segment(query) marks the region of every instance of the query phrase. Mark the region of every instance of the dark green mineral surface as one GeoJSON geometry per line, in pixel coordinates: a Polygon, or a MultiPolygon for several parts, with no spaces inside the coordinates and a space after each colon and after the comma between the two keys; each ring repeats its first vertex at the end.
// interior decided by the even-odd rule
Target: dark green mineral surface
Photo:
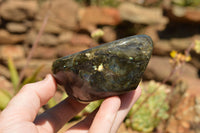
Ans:
{"type": "Polygon", "coordinates": [[[108,43],[77,53],[61,58],[57,59],[53,64],[53,69],[54,76],[58,84],[63,85],[65,89],[69,96],[73,96],[78,100],[87,102],[104,98],[115,95],[119,95],[134,89],[136,89],[139,83],[148,63],[152,53],[153,47],[153,43],[150,37],[146,35],[137,35],[118,40],[108,43]]]}

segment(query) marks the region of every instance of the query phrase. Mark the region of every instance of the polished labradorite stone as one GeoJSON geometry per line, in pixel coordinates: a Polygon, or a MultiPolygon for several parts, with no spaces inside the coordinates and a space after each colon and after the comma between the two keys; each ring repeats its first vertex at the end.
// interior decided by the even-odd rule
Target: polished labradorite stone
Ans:
{"type": "Polygon", "coordinates": [[[137,35],[118,40],[108,43],[67,56],[56,60],[53,64],[53,69],[54,76],[58,84],[63,85],[65,89],[69,96],[73,96],[80,101],[91,101],[100,99],[105,98],[110,96],[122,94],[128,91],[135,89],[138,85],[145,70],[151,56],[153,47],[153,43],[150,37],[146,35],[137,35]]]}

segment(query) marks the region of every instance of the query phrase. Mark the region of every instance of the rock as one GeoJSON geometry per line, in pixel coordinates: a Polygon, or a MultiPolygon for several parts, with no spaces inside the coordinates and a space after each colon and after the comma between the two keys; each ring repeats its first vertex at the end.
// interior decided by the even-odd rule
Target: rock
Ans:
{"type": "Polygon", "coordinates": [[[87,49],[90,47],[84,45],[82,46],[79,45],[77,46],[74,45],[74,46],[67,44],[61,44],[63,45],[59,45],[57,49],[57,53],[59,57],[61,57],[76,53],[87,49]]]}
{"type": "Polygon", "coordinates": [[[154,46],[154,50],[153,53],[157,55],[162,55],[162,56],[166,55],[170,55],[169,54],[173,49],[170,44],[169,41],[170,40],[160,40],[156,42],[154,46]]]}
{"type": "MultiPolygon", "coordinates": [[[[44,33],[40,38],[39,42],[38,43],[39,45],[50,46],[55,46],[59,44],[59,42],[58,37],[52,34],[46,33],[44,33]]],[[[37,33],[34,31],[30,31],[28,35],[27,34],[26,42],[30,44],[33,44],[36,38],[38,33],[37,33]]]]}
{"type": "Polygon", "coordinates": [[[159,0],[127,0],[130,2],[141,5],[146,6],[158,5],[160,2],[159,0]]]}
{"type": "Polygon", "coordinates": [[[67,43],[71,41],[69,40],[71,40],[73,36],[73,32],[69,31],[64,31],[66,32],[61,32],[58,38],[59,39],[59,43],[61,43],[62,44],[63,43],[67,43]]]}
{"type": "Polygon", "coordinates": [[[196,78],[194,79],[198,78],[198,72],[197,68],[196,68],[192,65],[188,63],[189,64],[184,65],[183,68],[183,77],[187,77],[196,78]]]}
{"type": "Polygon", "coordinates": [[[163,25],[167,24],[168,20],[167,18],[163,17],[162,13],[163,15],[162,9],[158,8],[148,8],[135,5],[135,4],[124,2],[119,7],[120,15],[123,20],[127,20],[133,23],[146,24],[163,24],[163,25]]]}
{"type": "Polygon", "coordinates": [[[160,2],[161,4],[160,0],[145,0],[144,3],[145,6],[158,5],[160,2]]]}
{"type": "MultiPolygon", "coordinates": [[[[153,56],[150,61],[146,70],[144,74],[144,77],[148,79],[152,79],[156,80],[161,81],[165,80],[169,75],[171,71],[171,66],[169,62],[170,58],[166,57],[163,57],[153,56]]],[[[183,77],[187,77],[198,78],[197,71],[197,69],[193,66],[189,64],[185,64],[183,67],[182,74],[181,72],[180,78],[183,77]]],[[[175,74],[168,80],[171,82],[173,82],[175,80],[176,76],[175,75],[177,74],[175,74]]]]}
{"type": "Polygon", "coordinates": [[[25,37],[25,35],[17,35],[11,34],[5,30],[0,30],[0,36],[1,40],[0,38],[0,44],[14,44],[24,41],[25,37]]]}
{"type": "Polygon", "coordinates": [[[10,73],[7,67],[6,67],[2,65],[0,65],[0,75],[8,79],[10,78],[10,73]]]}
{"type": "Polygon", "coordinates": [[[57,53],[57,51],[55,47],[49,47],[39,46],[34,50],[33,54],[33,58],[46,59],[52,59],[56,57],[57,53]]]}
{"type": "Polygon", "coordinates": [[[154,43],[155,43],[160,40],[160,38],[158,34],[158,31],[160,31],[164,29],[164,26],[158,25],[152,25],[144,27],[141,31],[138,31],[140,32],[136,34],[145,34],[151,37],[154,43]]]}
{"type": "Polygon", "coordinates": [[[109,42],[113,41],[117,39],[116,31],[114,31],[114,29],[108,26],[104,26],[103,28],[104,34],[102,38],[105,42],[109,42]]]}
{"type": "Polygon", "coordinates": [[[15,0],[17,1],[10,0],[8,0],[3,3],[2,4],[0,10],[0,14],[3,19],[11,21],[22,21],[26,19],[30,19],[34,18],[34,16],[38,10],[38,6],[37,1],[23,1],[15,0]]]}
{"type": "MultiPolygon", "coordinates": [[[[47,21],[49,22],[45,25],[44,31],[45,33],[56,34],[60,34],[63,30],[63,28],[59,26],[60,25],[56,23],[51,21],[47,21]]],[[[44,21],[35,21],[33,25],[37,32],[38,31],[41,29],[43,22],[44,21]]]]}
{"type": "Polygon", "coordinates": [[[12,23],[7,23],[6,28],[9,32],[14,33],[25,33],[26,32],[28,27],[24,24],[22,23],[18,23],[10,22],[12,23]]]}
{"type": "Polygon", "coordinates": [[[178,133],[176,132],[181,133],[195,133],[192,131],[190,131],[190,127],[191,128],[189,124],[190,123],[182,119],[180,120],[181,119],[178,120],[177,118],[173,117],[171,117],[168,122],[168,125],[166,131],[169,133],[178,133]]]}
{"type": "Polygon", "coordinates": [[[163,39],[157,41],[157,43],[155,40],[155,43],[154,54],[161,55],[169,55],[169,53],[173,50],[180,51],[178,52],[183,52],[190,46],[193,41],[193,38],[191,37],[187,37],[189,38],[172,38],[167,40],[163,39]]]}
{"type": "Polygon", "coordinates": [[[170,40],[170,44],[173,50],[182,51],[186,50],[190,45],[193,41],[193,40],[192,36],[191,38],[173,38],[170,40]]]}
{"type": "Polygon", "coordinates": [[[134,131],[130,128],[127,128],[127,125],[125,123],[121,123],[121,124],[117,132],[118,133],[140,133],[136,131],[134,131]]]}
{"type": "Polygon", "coordinates": [[[199,56],[193,57],[192,55],[192,60],[191,61],[194,66],[200,70],[200,57],[199,56]]]}
{"type": "Polygon", "coordinates": [[[54,46],[59,44],[58,37],[54,36],[56,35],[50,34],[43,34],[39,42],[40,45],[54,46]]]}
{"type": "Polygon", "coordinates": [[[195,123],[192,125],[190,126],[193,127],[195,131],[199,131],[199,125],[198,127],[200,120],[200,100],[199,96],[196,96],[195,99],[195,104],[196,102],[194,109],[195,107],[195,112],[196,114],[194,118],[195,123]]]}
{"type": "Polygon", "coordinates": [[[97,45],[93,39],[89,36],[84,34],[74,34],[71,39],[70,42],[73,46],[83,46],[84,45],[89,47],[93,47],[97,45]]]}
{"type": "Polygon", "coordinates": [[[0,88],[9,92],[11,93],[9,94],[13,94],[13,87],[11,83],[11,82],[8,81],[5,77],[0,75],[0,88]]]}
{"type": "Polygon", "coordinates": [[[153,47],[153,43],[150,37],[145,35],[139,35],[137,36],[133,36],[122,39],[109,43],[92,48],[84,51],[61,58],[54,61],[53,65],[52,70],[56,79],[57,83],[63,85],[69,95],[75,98],[80,101],[92,101],[104,98],[115,95],[119,95],[131,90],[136,89],[139,83],[151,56],[152,51],[153,47]]]}
{"type": "MultiPolygon", "coordinates": [[[[75,30],[77,27],[78,26],[77,21],[77,15],[79,6],[78,5],[74,0],[61,0],[57,1],[51,1],[51,13],[49,15],[49,23],[55,23],[54,26],[55,26],[54,29],[58,24],[59,28],[66,29],[70,29],[75,30]]],[[[48,2],[45,2],[41,7],[41,9],[38,15],[37,16],[38,20],[44,17],[47,11],[50,7],[48,2]]]]}
{"type": "MultiPolygon", "coordinates": [[[[28,67],[34,70],[35,70],[39,67],[44,66],[50,68],[51,68],[52,62],[55,60],[53,59],[33,59],[29,62],[29,66],[28,67]]],[[[16,60],[14,62],[15,66],[19,69],[23,69],[27,62],[26,59],[22,58],[24,59],[16,60]]]]}
{"type": "Polygon", "coordinates": [[[25,57],[25,52],[23,46],[17,45],[4,45],[0,46],[0,59],[2,59],[6,60],[10,57],[15,60],[20,59],[25,57]]]}
{"type": "Polygon", "coordinates": [[[199,8],[189,7],[185,7],[174,5],[170,5],[172,6],[164,6],[164,10],[165,14],[171,21],[176,22],[182,23],[186,23],[195,24],[193,23],[199,24],[200,22],[200,10],[199,8]]]}
{"type": "Polygon", "coordinates": [[[153,56],[149,62],[149,63],[146,70],[144,74],[144,77],[148,79],[153,79],[158,81],[162,81],[167,78],[170,73],[171,67],[169,63],[169,59],[171,58],[165,57],[162,58],[162,57],[153,56]]]}
{"type": "MultiPolygon", "coordinates": [[[[47,74],[51,73],[51,66],[45,65],[40,71],[37,76],[36,79],[38,81],[39,81],[44,78],[47,74]]],[[[29,66],[29,67],[25,69],[25,72],[24,70],[25,77],[30,77],[32,74],[33,76],[33,74],[36,70],[36,69],[40,67],[40,66],[35,67],[29,66]]]]}
{"type": "Polygon", "coordinates": [[[199,91],[200,93],[199,89],[200,83],[200,79],[199,78],[189,77],[182,77],[182,80],[186,83],[188,87],[188,91],[187,92],[191,95],[193,95],[199,97],[200,95],[199,91]]]}
{"type": "Polygon", "coordinates": [[[117,25],[121,21],[119,13],[117,9],[108,7],[101,7],[91,6],[80,10],[79,13],[79,20],[81,28],[88,29],[89,31],[94,30],[94,26],[95,27],[98,25],[117,25]]]}
{"type": "Polygon", "coordinates": [[[199,125],[198,127],[200,120],[200,97],[199,99],[200,95],[199,87],[200,85],[200,79],[196,78],[185,77],[184,79],[183,77],[184,82],[186,82],[188,86],[188,88],[185,98],[184,96],[184,101],[179,104],[179,107],[180,109],[176,111],[178,112],[175,114],[180,116],[177,118],[183,118],[179,120],[183,121],[181,120],[188,122],[190,130],[193,130],[194,132],[199,131],[199,125]],[[181,109],[182,113],[180,114],[179,115],[179,110],[181,109]],[[185,104],[190,105],[185,107],[185,104]]]}
{"type": "MultiPolygon", "coordinates": [[[[200,82],[198,81],[196,85],[197,85],[194,93],[191,93],[191,88],[189,85],[187,90],[185,93],[182,97],[183,98],[177,99],[179,100],[177,105],[175,105],[173,112],[171,116],[168,121],[168,123],[166,127],[166,132],[171,133],[196,133],[196,132],[199,128],[200,127],[195,125],[199,125],[200,119],[199,121],[198,108],[199,104],[197,100],[197,99],[199,96],[199,89],[198,87],[200,82]]],[[[194,80],[193,78],[192,80],[194,80]]]]}

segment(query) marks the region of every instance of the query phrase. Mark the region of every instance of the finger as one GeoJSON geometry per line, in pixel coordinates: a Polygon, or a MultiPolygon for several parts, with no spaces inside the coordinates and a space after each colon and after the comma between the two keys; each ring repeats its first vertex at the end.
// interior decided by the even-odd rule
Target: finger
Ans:
{"type": "MultiPolygon", "coordinates": [[[[38,112],[39,108],[43,105],[55,94],[56,88],[56,84],[53,77],[51,75],[47,75],[45,79],[39,82],[28,84],[23,87],[22,88],[18,94],[12,99],[6,108],[1,114],[1,116],[9,116],[9,118],[16,118],[11,122],[16,121],[33,121],[35,118],[38,112]]],[[[0,117],[3,118],[7,118],[5,117],[0,117]]]]}
{"type": "Polygon", "coordinates": [[[118,96],[112,96],[114,97],[110,97],[104,100],[99,108],[94,111],[89,115],[82,121],[77,124],[69,129],[66,133],[88,133],[88,131],[92,133],[94,132],[97,133],[105,133],[109,132],[111,128],[116,115],[118,110],[120,106],[120,100],[118,96]]]}
{"type": "Polygon", "coordinates": [[[120,96],[121,102],[121,106],[117,114],[113,125],[110,133],[116,133],[119,127],[123,121],[126,116],[133,105],[137,100],[140,97],[141,93],[141,88],[139,87],[135,90],[120,96]]]}
{"type": "MultiPolygon", "coordinates": [[[[117,113],[116,118],[115,118],[110,132],[113,133],[115,133],[118,129],[120,125],[126,116],[130,109],[137,100],[139,97],[141,93],[141,88],[138,87],[136,90],[130,92],[120,96],[121,104],[121,106],[118,112],[117,113]]],[[[97,112],[97,110],[96,110],[91,114],[86,117],[88,118],[86,118],[74,126],[69,129],[66,133],[81,133],[88,132],[89,129],[93,120],[93,119],[97,112]]],[[[108,108],[112,107],[113,105],[112,103],[108,108]]],[[[104,114],[109,114],[105,111],[104,109],[104,114]]],[[[105,124],[100,128],[104,128],[105,124]]],[[[98,125],[101,123],[96,124],[98,125]]],[[[115,114],[110,114],[113,115],[115,114]]]]}
{"type": "Polygon", "coordinates": [[[67,130],[65,133],[88,133],[88,131],[96,114],[99,109],[98,107],[97,109],[96,109],[83,120],[78,123],[67,130]]]}
{"type": "MultiPolygon", "coordinates": [[[[123,102],[117,114],[117,118],[116,118],[111,131],[114,132],[116,132],[118,128],[121,123],[125,117],[132,106],[139,97],[141,93],[141,89],[139,88],[137,88],[136,91],[133,91],[126,94],[120,96],[121,103],[122,102],[123,102]],[[112,130],[115,129],[117,129],[116,130],[112,130]],[[125,111],[120,111],[123,110],[125,111]]],[[[98,110],[97,108],[96,110],[89,115],[83,120],[69,129],[68,129],[66,133],[84,133],[88,132],[88,131],[95,116],[98,110]]],[[[109,108],[113,106],[113,104],[109,105],[111,106],[106,106],[109,108]]],[[[103,110],[105,115],[106,114],[107,114],[105,110],[103,110]]],[[[104,125],[107,125],[105,124],[100,128],[104,128],[104,125]]],[[[99,122],[97,125],[100,124],[99,122]]],[[[113,115],[112,113],[111,115],[113,115]]]]}
{"type": "Polygon", "coordinates": [[[94,132],[97,133],[109,133],[111,129],[113,123],[115,119],[115,117],[121,104],[120,98],[118,96],[115,96],[105,99],[99,109],[99,110],[96,115],[89,130],[89,132],[94,133],[94,132]]]}
{"type": "Polygon", "coordinates": [[[34,123],[37,125],[39,131],[42,132],[46,131],[46,129],[50,129],[49,131],[53,132],[57,132],[63,125],[71,119],[82,110],[84,109],[84,108],[87,104],[80,103],[74,99],[70,97],[69,97],[63,101],[62,102],[58,104],[54,107],[48,110],[37,117],[34,123]]]}

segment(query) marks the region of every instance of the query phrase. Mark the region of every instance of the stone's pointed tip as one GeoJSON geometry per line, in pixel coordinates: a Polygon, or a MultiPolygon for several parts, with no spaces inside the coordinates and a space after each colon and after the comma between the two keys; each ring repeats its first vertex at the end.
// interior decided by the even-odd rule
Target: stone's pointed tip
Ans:
{"type": "Polygon", "coordinates": [[[153,45],[152,39],[146,35],[138,35],[125,38],[108,43],[74,54],[58,59],[54,62],[52,70],[57,83],[63,85],[68,95],[73,97],[81,101],[92,101],[104,98],[111,96],[122,94],[131,90],[136,89],[139,83],[148,63],[152,53],[153,45]]]}
{"type": "Polygon", "coordinates": [[[151,37],[147,35],[142,35],[143,37],[147,39],[150,43],[151,44],[153,45],[153,41],[151,37]]]}
{"type": "Polygon", "coordinates": [[[125,38],[147,38],[151,40],[151,37],[145,34],[141,34],[139,35],[135,35],[128,37],[125,38]]]}
{"type": "MultiPolygon", "coordinates": [[[[144,35],[136,35],[141,38],[146,39],[150,42],[149,43],[153,45],[153,42],[151,37],[147,35],[143,34],[144,35]]],[[[133,37],[134,37],[134,36],[133,35],[133,37]]]]}
{"type": "Polygon", "coordinates": [[[122,40],[123,41],[137,43],[135,42],[142,43],[147,43],[147,44],[152,46],[153,49],[153,41],[150,36],[143,34],[141,35],[137,35],[124,38],[123,38],[119,40],[115,40],[118,41],[122,40]]]}

